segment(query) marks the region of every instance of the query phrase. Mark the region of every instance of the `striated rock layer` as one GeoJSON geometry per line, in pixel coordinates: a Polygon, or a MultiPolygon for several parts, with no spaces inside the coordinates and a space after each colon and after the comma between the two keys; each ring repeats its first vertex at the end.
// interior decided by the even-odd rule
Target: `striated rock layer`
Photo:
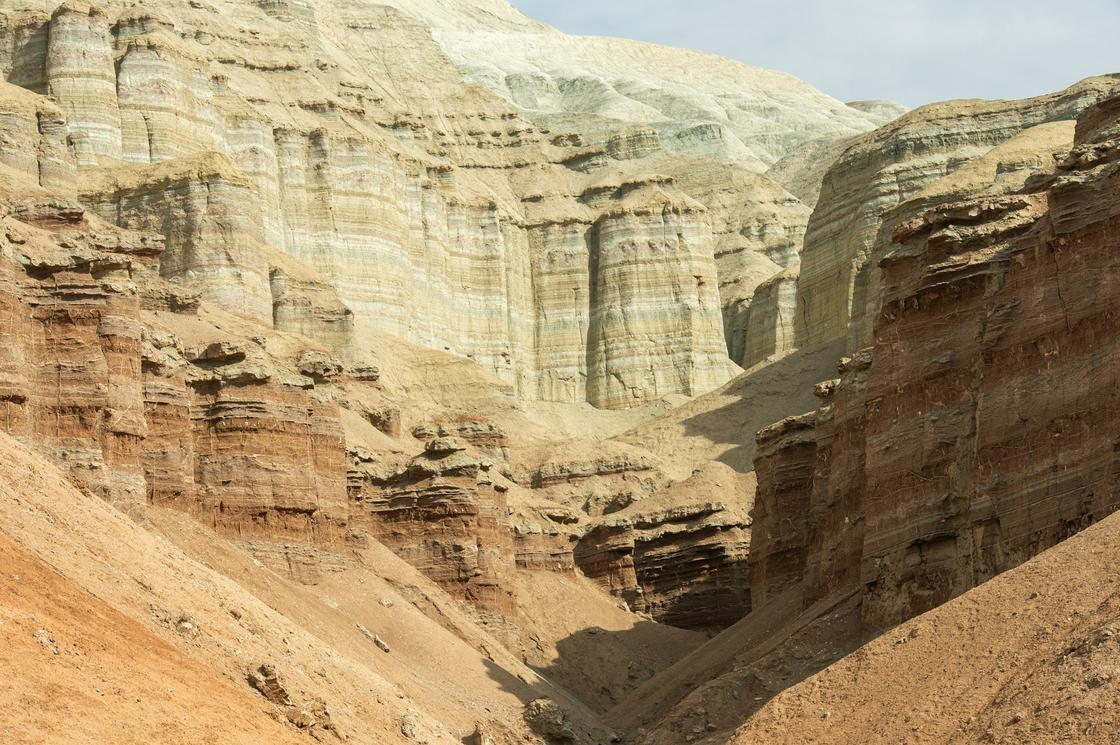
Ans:
{"type": "Polygon", "coordinates": [[[826,403],[814,414],[779,424],[759,434],[759,487],[752,544],[752,593],[756,607],[796,583],[804,588],[806,605],[841,588],[859,588],[863,623],[883,629],[932,608],[1052,546],[1117,509],[1115,400],[1117,355],[1113,319],[1120,301],[1113,236],[1120,211],[1120,105],[1115,97],[1087,110],[1077,122],[1075,145],[1054,171],[1020,179],[1001,180],[999,168],[981,169],[931,190],[913,204],[919,214],[893,230],[894,249],[881,261],[883,302],[875,323],[874,345],[843,364],[840,379],[819,387],[826,403]],[[930,204],[926,197],[939,193],[948,197],[930,204]],[[962,187],[973,196],[960,202],[962,187]]]}
{"type": "MultiPolygon", "coordinates": [[[[94,206],[134,229],[120,229],[73,201],[36,187],[37,169],[4,170],[3,299],[9,344],[0,363],[4,429],[49,454],[88,489],[141,517],[149,505],[185,511],[300,582],[314,584],[347,566],[345,555],[374,541],[386,545],[477,612],[512,644],[518,642],[517,573],[544,571],[575,577],[577,547],[611,509],[583,501],[573,510],[550,498],[580,479],[627,477],[629,462],[600,462],[590,453],[513,480],[509,466],[511,437],[485,413],[441,418],[438,427],[402,425],[402,411],[383,387],[380,369],[367,362],[343,363],[313,343],[275,328],[262,337],[262,321],[245,311],[254,298],[242,292],[220,310],[174,281],[194,251],[213,249],[233,273],[263,289],[265,314],[294,306],[315,312],[295,327],[345,332],[346,314],[331,314],[330,290],[316,273],[252,248],[264,246],[259,225],[247,218],[245,183],[222,156],[167,161],[152,168],[98,169],[81,192],[119,195],[94,206]],[[261,261],[261,272],[241,271],[235,263],[261,261]],[[262,285],[270,262],[279,265],[262,285]]],[[[633,608],[686,628],[719,628],[747,612],[745,513],[741,506],[709,499],[722,486],[702,480],[668,492],[672,482],[647,459],[640,467],[655,475],[634,498],[665,494],[657,506],[643,506],[635,580],[619,593],[646,592],[633,608]],[[683,572],[696,580],[686,589],[676,580],[683,572]]],[[[603,232],[625,232],[632,221],[672,219],[683,206],[665,197],[664,213],[618,212],[603,232]]],[[[467,386],[495,388],[481,398],[491,404],[504,396],[497,381],[448,367],[447,376],[467,374],[467,386]]],[[[621,261],[610,269],[616,287],[631,282],[621,261]]],[[[665,249],[688,251],[688,236],[678,236],[665,249]]],[[[14,115],[9,137],[23,136],[23,120],[14,115]]],[[[36,144],[46,161],[55,144],[36,144]]],[[[690,294],[706,291],[690,275],[690,294]]]]}
{"type": "Polygon", "coordinates": [[[697,395],[723,383],[742,365],[788,349],[788,300],[766,289],[752,318],[746,318],[756,287],[795,266],[816,188],[801,189],[801,164],[764,175],[770,165],[809,148],[825,148],[815,167],[835,156],[831,144],[860,134],[900,113],[890,105],[842,105],[794,78],[706,55],[621,40],[574,38],[532,21],[501,0],[460,3],[191,3],[175,0],[144,11],[112,0],[99,7],[30,0],[3,14],[0,69],[9,82],[52,97],[70,121],[71,158],[99,177],[82,180],[82,201],[113,223],[167,232],[163,275],[244,316],[287,329],[325,333],[340,352],[352,343],[355,322],[472,359],[501,377],[522,397],[624,408],[675,393],[697,395]],[[313,286],[294,288],[289,258],[316,277],[313,286]]]}
{"type": "MultiPolygon", "coordinates": [[[[624,408],[675,393],[695,395],[723,384],[735,370],[726,353],[745,365],[784,349],[786,299],[767,296],[751,320],[743,320],[756,286],[795,265],[809,209],[762,173],[768,164],[806,143],[856,135],[894,114],[843,107],[794,79],[713,58],[633,44],[640,56],[673,62],[646,82],[662,92],[649,99],[632,85],[641,72],[615,53],[625,43],[576,40],[532,23],[501,2],[482,14],[435,4],[400,9],[357,3],[276,11],[279,6],[222,2],[204,5],[175,2],[144,12],[110,2],[103,9],[75,3],[6,12],[0,68],[10,82],[52,98],[66,117],[70,145],[44,159],[42,182],[57,189],[59,160],[82,167],[81,201],[115,224],[166,235],[161,276],[262,325],[324,334],[340,352],[357,345],[353,325],[366,325],[471,358],[503,379],[522,397],[624,408]],[[521,93],[535,73],[510,72],[501,84],[478,65],[478,44],[496,34],[510,42],[508,65],[519,70],[541,45],[582,46],[620,76],[608,85],[634,104],[603,109],[589,92],[534,106],[521,93]],[[676,102],[698,107],[701,117],[664,119],[676,102]],[[693,64],[717,76],[698,89],[693,64]],[[756,106],[763,90],[781,113],[756,106]],[[392,65],[378,50],[394,50],[392,65]]],[[[585,70],[543,72],[544,86],[600,86],[585,70]]],[[[41,136],[61,131],[54,114],[41,136]]]]}
{"type": "Polygon", "coordinates": [[[873,251],[886,212],[912,198],[932,183],[970,163],[1022,131],[1044,123],[1074,119],[1079,112],[1115,92],[1120,84],[1116,78],[1091,78],[1056,94],[1018,101],[969,101],[940,103],[922,107],[855,141],[826,173],[819,198],[808,226],[802,256],[794,334],[797,346],[812,345],[847,336],[853,351],[870,344],[872,327],[880,303],[878,265],[883,253],[873,251]]]}
{"type": "Polygon", "coordinates": [[[582,537],[573,550],[575,562],[584,573],[602,583],[635,611],[647,613],[659,621],[684,628],[714,631],[727,627],[750,611],[749,571],[747,562],[750,546],[749,521],[741,504],[697,500],[700,495],[718,493],[735,485],[735,475],[713,468],[671,486],[652,499],[639,500],[605,517],[582,537]]]}
{"type": "MultiPolygon", "coordinates": [[[[750,570],[751,612],[672,668],[652,677],[605,715],[614,726],[638,733],[642,745],[723,744],[747,721],[734,743],[754,740],[845,742],[861,738],[885,742],[913,736],[1018,742],[1057,727],[1076,739],[1108,742],[1110,719],[1092,693],[1105,678],[1088,678],[1104,651],[1039,658],[1037,667],[1023,669],[1028,655],[993,656],[989,636],[968,670],[1004,689],[976,699],[962,716],[945,686],[976,687],[935,653],[957,626],[986,634],[1002,625],[1034,644],[1053,613],[1031,611],[1034,597],[984,593],[1005,579],[986,582],[1054,546],[1116,511],[1115,427],[1115,242],[1120,158],[1120,98],[1104,98],[1077,119],[1031,126],[926,187],[883,216],[876,235],[883,303],[876,313],[872,345],[844,356],[833,378],[811,388],[820,403],[807,414],[771,418],[749,448],[758,480],[751,525],[750,570]],[[996,610],[964,598],[883,637],[883,631],[949,601],[983,582],[979,597],[1006,599],[996,610]],[[892,703],[849,712],[855,689],[871,687],[892,703]],[[1070,699],[1034,694],[1033,680],[1057,681],[1070,699]],[[1102,740],[1074,727],[1088,711],[1108,732],[1102,740]],[[922,716],[896,702],[915,700],[922,716]]],[[[675,415],[693,430],[716,425],[692,401],[675,415]]],[[[1050,636],[1055,648],[1070,649],[1063,636],[1098,627],[1087,616],[1050,636]]],[[[808,352],[803,350],[742,377],[765,379],[808,352]]],[[[1078,538],[1066,554],[1071,567],[1088,544],[1078,538]]],[[[841,337],[822,350],[833,360],[849,341],[841,337]]],[[[1103,557],[1108,539],[1090,550],[1103,557]]]]}

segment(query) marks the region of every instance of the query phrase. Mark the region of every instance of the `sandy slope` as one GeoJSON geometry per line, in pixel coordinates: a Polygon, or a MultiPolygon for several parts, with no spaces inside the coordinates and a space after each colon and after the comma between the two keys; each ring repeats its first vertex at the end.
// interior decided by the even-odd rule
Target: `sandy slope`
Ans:
{"type": "MultiPolygon", "coordinates": [[[[26,583],[12,586],[9,573],[0,578],[0,613],[21,623],[0,626],[0,636],[15,652],[0,659],[0,666],[31,667],[37,674],[0,693],[0,723],[24,737],[41,726],[25,712],[26,702],[61,697],[51,721],[84,715],[82,706],[111,705],[125,716],[150,679],[198,677],[200,692],[212,687],[231,712],[194,706],[189,699],[152,703],[155,718],[166,704],[182,712],[184,734],[193,720],[199,743],[215,721],[246,719],[245,732],[271,726],[265,713],[283,721],[286,712],[265,702],[245,683],[246,672],[265,662],[277,667],[297,707],[325,703],[335,726],[351,743],[458,743],[481,723],[499,744],[523,741],[522,706],[543,695],[561,702],[578,718],[591,722],[595,714],[567,691],[594,693],[600,683],[625,689],[676,661],[703,640],[702,635],[647,622],[622,609],[587,578],[532,572],[520,577],[515,598],[536,649],[511,652],[506,628],[481,625],[477,616],[379,543],[351,552],[335,571],[324,571],[315,585],[299,584],[263,566],[244,550],[182,513],[151,507],[142,526],[104,502],[77,491],[53,465],[8,436],[0,434],[0,534],[5,552],[35,566],[59,588],[53,602],[41,597],[19,600],[26,583]],[[66,684],[75,690],[101,688],[108,704],[52,688],[56,665],[42,665],[43,649],[33,636],[44,625],[62,648],[101,648],[100,656],[73,660],[66,684]],[[102,620],[77,634],[83,603],[102,620]],[[127,631],[109,645],[97,635],[118,627],[127,631]],[[386,640],[392,652],[378,650],[363,629],[386,640]]],[[[92,740],[98,742],[139,742],[161,730],[158,721],[137,715],[133,734],[92,740]]],[[[284,742],[281,737],[246,741],[284,742]]]]}
{"type": "Polygon", "coordinates": [[[648,450],[675,464],[679,471],[678,478],[683,478],[696,469],[713,460],[722,462],[741,472],[753,470],[755,435],[762,428],[786,417],[814,410],[819,403],[812,391],[816,383],[836,376],[836,365],[843,353],[843,344],[832,344],[800,350],[774,360],[763,362],[735,378],[720,389],[696,398],[619,436],[619,440],[648,450]]]}
{"type": "Polygon", "coordinates": [[[0,740],[9,745],[58,743],[68,745],[113,743],[117,745],[152,743],[155,737],[161,745],[253,745],[264,741],[279,745],[304,742],[303,738],[273,719],[264,701],[246,689],[240,690],[199,663],[193,661],[143,627],[104,604],[26,552],[0,532],[0,681],[0,740]]]}
{"type": "Polygon", "coordinates": [[[523,700],[551,687],[491,640],[492,661],[478,652],[486,636],[446,595],[385,549],[368,558],[379,570],[353,577],[353,591],[364,585],[365,593],[348,606],[333,588],[297,586],[183,516],[157,516],[153,527],[171,527],[187,550],[133,522],[104,502],[76,491],[51,464],[6,436],[0,436],[0,525],[9,538],[70,581],[249,695],[256,696],[245,682],[246,671],[266,662],[277,667],[294,702],[301,706],[325,702],[335,725],[352,743],[412,742],[405,729],[434,743],[456,743],[478,723],[496,719],[518,722],[523,700]],[[458,635],[418,611],[405,595],[424,592],[432,606],[464,630],[458,635]],[[362,622],[397,648],[391,655],[381,652],[355,626],[362,622]]]}
{"type": "Polygon", "coordinates": [[[1120,722],[1120,574],[1116,570],[1120,549],[1120,516],[1114,516],[968,593],[889,632],[815,676],[780,694],[738,731],[730,744],[777,743],[1002,743],[1115,743],[1120,722]]]}

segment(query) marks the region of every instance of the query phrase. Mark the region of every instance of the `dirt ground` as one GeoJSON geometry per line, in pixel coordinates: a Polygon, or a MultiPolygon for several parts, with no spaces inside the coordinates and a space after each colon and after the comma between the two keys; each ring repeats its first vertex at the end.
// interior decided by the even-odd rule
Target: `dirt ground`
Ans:
{"type": "Polygon", "coordinates": [[[737,732],[730,745],[765,743],[873,744],[922,743],[983,743],[1049,745],[1053,743],[1113,743],[1120,728],[1120,544],[1120,514],[1103,521],[1024,564],[946,604],[892,630],[818,674],[778,695],[737,732]]]}
{"type": "Polygon", "coordinates": [[[10,538],[0,532],[0,681],[0,740],[10,745],[94,743],[135,744],[158,742],[165,745],[300,743],[305,739],[274,720],[264,701],[247,690],[240,690],[152,634],[147,629],[104,604],[16,546],[10,538]]]}

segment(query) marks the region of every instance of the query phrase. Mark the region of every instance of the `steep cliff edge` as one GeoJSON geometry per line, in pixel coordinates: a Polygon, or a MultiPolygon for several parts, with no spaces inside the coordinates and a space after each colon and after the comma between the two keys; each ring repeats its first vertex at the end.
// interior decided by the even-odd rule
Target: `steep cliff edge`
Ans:
{"type": "Polygon", "coordinates": [[[842,366],[840,379],[821,388],[825,404],[813,415],[775,427],[760,434],[759,485],[754,542],[754,590],[766,597],[804,579],[812,601],[843,585],[863,588],[863,621],[873,627],[886,627],[931,608],[1038,553],[1117,509],[1111,478],[1113,460],[1111,322],[1116,300],[1111,233],[1116,214],[1115,99],[1109,99],[1080,117],[1072,150],[1053,172],[1003,181],[998,167],[928,192],[949,197],[933,206],[919,196],[920,216],[895,228],[893,250],[881,261],[883,300],[875,325],[873,346],[842,366]],[[974,197],[954,202],[965,181],[974,197]],[[808,516],[804,524],[789,519],[794,513],[808,516]]]}
{"type": "Polygon", "coordinates": [[[620,39],[568,37],[538,25],[504,20],[484,29],[467,29],[436,22],[435,38],[470,77],[511,103],[522,116],[549,130],[578,130],[586,142],[603,147],[608,155],[595,168],[651,171],[670,175],[681,188],[705,205],[712,215],[725,334],[730,358],[745,368],[793,347],[793,282],[808,221],[824,172],[857,134],[892,120],[907,109],[896,104],[844,105],[822,96],[789,76],[686,50],[668,49],[620,39]],[[769,281],[783,285],[780,293],[763,284],[769,281]]]}
{"type": "Polygon", "coordinates": [[[838,337],[849,337],[851,352],[868,345],[879,302],[877,268],[879,256],[872,257],[873,248],[886,213],[936,181],[971,162],[1022,131],[1043,123],[1074,119],[1084,109],[1116,92],[1118,83],[1115,77],[1090,78],[1059,93],[1018,101],[965,101],[931,104],[908,113],[878,130],[854,141],[826,174],[819,198],[807,228],[802,260],[794,332],[797,346],[817,344],[838,337]]]}
{"type": "MultiPolygon", "coordinates": [[[[885,729],[848,717],[841,728],[819,725],[824,714],[843,713],[842,698],[854,696],[844,677],[870,659],[856,649],[885,630],[936,607],[1059,544],[1118,509],[1111,480],[1113,454],[1111,328],[1117,158],[1117,98],[1089,107],[1078,120],[1031,127],[931,185],[884,217],[880,239],[883,304],[875,321],[874,346],[843,358],[833,378],[805,390],[820,400],[814,410],[762,428],[752,452],[758,484],[751,516],[751,613],[692,654],[654,677],[606,714],[619,729],[645,729],[641,743],[724,743],[738,725],[750,720],[739,742],[755,738],[844,742],[861,737],[907,738],[911,724],[923,732],[957,731],[961,742],[985,735],[1009,742],[1044,731],[1028,714],[1015,713],[1010,693],[967,725],[946,709],[935,682],[916,676],[913,691],[930,704],[913,724],[889,713],[885,729]],[[767,701],[833,663],[838,665],[774,701],[767,701]]],[[[1053,673],[1041,661],[1034,671],[1075,698],[1084,694],[1078,671],[1098,669],[1094,661],[1062,657],[1053,673]]],[[[867,684],[889,686],[893,653],[878,641],[867,653],[879,661],[867,684]]],[[[1064,706],[1034,699],[1041,718],[1068,730],[1074,718],[1064,706]]],[[[996,613],[1017,613],[1012,602],[989,609],[980,602],[977,623],[999,625],[996,613]]],[[[1090,740],[1112,737],[1108,716],[1093,714],[1100,728],[1083,734],[1090,740]]],[[[1067,567],[1087,544],[1074,541],[1067,567]]],[[[894,643],[908,643],[907,632],[889,634],[894,643]]]]}
{"type": "Polygon", "coordinates": [[[421,7],[408,13],[384,6],[167,2],[144,13],[121,5],[33,5],[5,13],[2,69],[8,81],[52,97],[67,119],[72,158],[83,172],[80,200],[113,224],[163,233],[169,239],[159,268],[163,277],[264,326],[320,333],[341,353],[352,345],[355,322],[471,358],[506,381],[522,398],[580,402],[621,409],[675,393],[694,395],[724,383],[734,370],[724,348],[710,215],[659,172],[643,167],[612,174],[595,163],[629,158],[621,140],[614,153],[535,126],[502,99],[469,82],[434,41],[421,7]],[[293,263],[316,275],[316,284],[292,298],[293,263]],[[637,252],[663,256],[659,263],[636,262],[637,252]]]}
{"type": "MultiPolygon", "coordinates": [[[[471,13],[471,8],[299,5],[299,10],[220,3],[204,7],[167,2],[152,12],[70,5],[9,11],[3,28],[11,36],[1,66],[10,82],[53,97],[69,119],[75,157],[81,167],[152,164],[214,152],[228,157],[228,168],[170,174],[136,170],[129,184],[84,182],[83,200],[112,222],[170,228],[164,275],[262,322],[285,321],[268,289],[277,271],[258,244],[292,256],[322,276],[358,321],[471,357],[512,384],[521,396],[620,407],[673,393],[696,394],[724,382],[733,368],[726,363],[720,311],[742,303],[774,271],[754,265],[796,254],[807,211],[775,216],[767,205],[783,190],[740,183],[729,201],[724,175],[754,172],[804,141],[864,132],[880,119],[843,106],[792,78],[711,58],[641,44],[630,50],[667,63],[637,68],[609,42],[570,38],[525,19],[511,9],[471,13]],[[493,95],[463,77],[478,72],[470,61],[497,33],[511,54],[539,54],[542,44],[581,50],[590,67],[554,75],[562,88],[617,67],[609,84],[638,97],[638,79],[663,99],[643,116],[623,109],[603,118],[584,97],[554,102],[544,109],[573,114],[556,134],[502,84],[493,95]],[[667,263],[648,272],[625,255],[623,245],[665,253],[667,263]],[[636,187],[655,183],[674,193],[673,178],[700,203],[636,187]],[[668,356],[640,340],[642,327],[671,342],[668,356]],[[196,202],[203,185],[225,197],[211,206],[196,202]],[[735,141],[726,158],[697,142],[735,141]],[[755,103],[761,91],[780,105],[781,117],[755,103]],[[699,109],[684,122],[672,117],[686,100],[699,109]],[[755,258],[721,260],[718,287],[712,259],[747,252],[755,258]],[[719,74],[699,93],[696,83],[701,70],[719,74]],[[371,49],[396,50],[393,66],[371,49]],[[222,244],[233,239],[239,248],[225,257],[222,244]],[[243,224],[214,230],[235,215],[243,224]],[[721,301],[717,287],[738,288],[721,301]]],[[[787,194],[778,198],[787,212],[798,201],[787,194]]]]}
{"type": "Polygon", "coordinates": [[[895,687],[891,676],[909,668],[911,656],[945,643],[943,619],[969,615],[969,628],[993,629],[991,638],[1017,648],[1014,665],[985,649],[994,666],[975,667],[977,679],[1004,681],[1002,690],[1031,691],[1029,680],[1044,679],[1083,704],[1090,722],[1077,738],[1106,742],[1115,731],[1090,691],[1100,644],[1084,630],[1112,622],[1105,605],[1086,599],[1087,614],[1070,614],[1071,625],[1042,636],[1031,600],[1053,588],[1055,607],[1073,609],[1062,574],[1084,566],[1093,591],[1110,592],[1092,562],[1112,554],[1113,528],[1101,525],[1084,538],[1067,539],[1118,509],[1111,477],[1115,434],[1110,406],[1115,381],[1110,320],[1117,295],[1112,287],[1119,107],[1114,97],[1089,108],[1077,121],[1072,148],[1055,167],[1018,168],[1024,148],[1040,155],[1063,149],[1070,127],[1059,123],[1023,133],[971,168],[938,182],[896,213],[916,215],[895,223],[892,248],[881,263],[884,300],[875,324],[874,346],[842,361],[839,378],[817,385],[818,410],[768,426],[758,436],[751,558],[752,613],[707,646],[737,660],[698,685],[674,688],[672,671],[656,677],[629,698],[640,716],[657,724],[646,740],[659,744],[693,732],[695,742],[723,742],[736,717],[750,720],[734,741],[788,738],[792,726],[799,741],[844,742],[856,736],[890,742],[901,736],[942,741],[1020,741],[1058,730],[1072,732],[1078,716],[1052,697],[1024,709],[1022,692],[980,698],[959,712],[941,685],[969,685],[971,666],[942,658],[944,678],[913,677],[913,688],[895,687]],[[844,714],[841,702],[857,668],[861,687],[882,691],[887,704],[873,722],[844,714]],[[767,704],[778,692],[851,652],[875,635],[924,612],[922,616],[767,704]],[[650,691],[669,690],[672,710],[646,702],[650,691]],[[1057,548],[1017,572],[1003,574],[1056,544],[1057,548]],[[1041,589],[1027,597],[1022,583],[1035,580],[1041,589]],[[995,577],[961,601],[942,604],[995,577]],[[906,697],[906,704],[889,712],[894,695],[906,697]],[[840,726],[819,724],[836,715],[840,726]]]}
{"type": "MultiPolygon", "coordinates": [[[[1114,241],[1120,140],[1115,78],[1093,78],[1059,94],[1017,102],[952,102],[905,114],[888,104],[837,102],[788,77],[686,52],[613,40],[572,39],[526,19],[501,0],[411,2],[170,0],[153,9],[33,1],[0,13],[0,375],[0,486],[0,526],[17,561],[91,595],[141,639],[171,646],[165,666],[146,658],[137,673],[176,676],[193,663],[248,723],[329,740],[599,745],[629,735],[642,745],[717,744],[773,697],[880,633],[1024,562],[1115,511],[1114,241]]],[[[19,637],[21,655],[60,642],[19,637]]],[[[49,607],[63,629],[67,608],[49,607]]]]}
{"type": "MultiPolygon", "coordinates": [[[[321,342],[273,328],[219,307],[159,275],[167,243],[160,235],[112,226],[69,197],[37,186],[42,171],[27,164],[0,170],[4,228],[0,240],[0,298],[5,344],[0,370],[3,429],[47,456],[66,473],[68,503],[98,498],[102,518],[118,507],[146,526],[169,525],[168,534],[188,552],[202,551],[222,572],[254,567],[267,572],[268,582],[238,578],[242,591],[270,597],[269,606],[297,622],[322,601],[316,593],[355,593],[364,603],[333,616],[340,650],[379,650],[374,635],[402,656],[401,644],[417,655],[401,659],[397,673],[440,667],[429,655],[461,645],[461,663],[477,672],[472,686],[505,691],[505,713],[494,714],[491,732],[521,721],[520,707],[544,695],[595,729],[589,707],[603,709],[700,642],[699,634],[658,624],[624,609],[573,567],[573,543],[593,520],[588,513],[571,525],[571,512],[498,473],[510,473],[505,448],[555,439],[566,415],[573,433],[595,430],[596,417],[630,419],[584,406],[538,425],[501,382],[468,360],[386,338],[344,365],[321,342]],[[589,628],[610,636],[592,659],[571,652],[589,628]],[[541,586],[571,599],[567,613],[542,613],[541,586]],[[433,633],[429,648],[402,643],[420,620],[433,633]],[[394,588],[383,606],[357,588],[368,581],[394,588]],[[587,704],[547,682],[525,664],[537,665],[554,680],[579,689],[587,704]],[[388,608],[396,604],[408,615],[395,632],[388,608]],[[178,514],[187,513],[212,532],[201,533],[178,514]],[[428,576],[421,575],[386,549],[386,544],[428,576]],[[376,553],[375,572],[361,556],[376,553]],[[628,669],[626,661],[638,656],[646,662],[628,669]]],[[[478,706],[434,703],[431,714],[397,712],[388,719],[388,732],[457,731],[457,738],[471,734],[478,706]],[[393,723],[397,714],[415,725],[393,723]]],[[[327,695],[296,700],[291,675],[314,664],[304,659],[282,673],[295,710],[282,701],[278,710],[296,728],[323,727],[300,713],[327,695]]],[[[47,499],[60,487],[33,479],[20,484],[19,465],[3,475],[4,492],[19,488],[13,510],[33,499],[47,499]]],[[[144,559],[97,547],[65,559],[69,579],[110,554],[145,568],[144,559]]],[[[241,659],[219,664],[237,687],[256,675],[241,659]]],[[[16,536],[24,548],[58,539],[47,521],[39,533],[16,536]]],[[[225,178],[220,161],[198,161],[184,172],[225,178]]],[[[143,530],[114,534],[121,544],[151,545],[143,530]]],[[[171,594],[178,609],[210,608],[197,597],[171,594]]],[[[274,617],[266,640],[278,644],[287,627],[274,617]]],[[[35,153],[51,152],[50,137],[26,145],[35,153]]],[[[9,515],[3,522],[6,533],[22,523],[9,515]]],[[[144,605],[125,613],[146,622],[144,605]]],[[[108,575],[126,581],[119,564],[108,575]]],[[[114,595],[108,604],[120,612],[122,600],[114,595]]],[[[179,163],[162,172],[177,179],[179,163]]],[[[337,705],[330,721],[343,727],[337,705]]],[[[45,121],[57,112],[44,104],[45,121]]],[[[5,438],[5,453],[19,448],[5,438]]],[[[60,570],[60,554],[47,561],[60,570]]],[[[741,575],[746,557],[735,556],[741,575]]],[[[352,691],[336,701],[361,698],[352,691]]]]}

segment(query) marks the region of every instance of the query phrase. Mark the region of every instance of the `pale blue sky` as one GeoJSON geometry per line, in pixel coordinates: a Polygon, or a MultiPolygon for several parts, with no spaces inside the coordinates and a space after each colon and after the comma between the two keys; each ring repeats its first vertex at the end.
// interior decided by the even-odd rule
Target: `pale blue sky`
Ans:
{"type": "Polygon", "coordinates": [[[913,106],[937,100],[966,97],[1004,98],[1021,97],[1057,90],[1089,75],[1120,71],[1120,0],[511,0],[525,13],[570,33],[618,36],[714,52],[754,65],[793,73],[841,100],[872,98],[891,99],[913,106]]]}

